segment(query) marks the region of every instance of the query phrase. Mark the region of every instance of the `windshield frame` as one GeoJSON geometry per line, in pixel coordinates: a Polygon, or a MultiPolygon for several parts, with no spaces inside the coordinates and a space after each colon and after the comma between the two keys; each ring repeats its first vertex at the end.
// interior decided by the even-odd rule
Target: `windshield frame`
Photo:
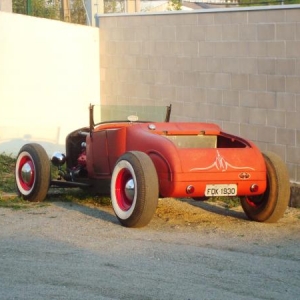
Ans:
{"type": "Polygon", "coordinates": [[[103,124],[128,122],[135,123],[165,122],[170,122],[171,111],[172,105],[166,106],[155,106],[149,107],[145,106],[111,105],[96,105],[90,104],[89,109],[89,123],[90,131],[92,132],[96,126],[103,124]],[[100,120],[102,121],[97,122],[95,121],[96,117],[96,111],[95,107],[98,108],[98,115],[100,112],[100,120]],[[152,118],[148,120],[139,118],[138,111],[143,115],[152,118]],[[108,117],[114,115],[118,115],[118,118],[110,119],[108,117]]]}

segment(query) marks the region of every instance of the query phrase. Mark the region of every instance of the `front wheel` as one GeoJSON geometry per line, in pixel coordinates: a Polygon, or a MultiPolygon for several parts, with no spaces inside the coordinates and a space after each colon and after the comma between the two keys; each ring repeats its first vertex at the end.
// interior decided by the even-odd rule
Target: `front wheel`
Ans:
{"type": "Polygon", "coordinates": [[[265,160],[267,173],[267,187],[265,193],[261,195],[255,196],[247,196],[241,198],[241,204],[244,211],[248,218],[255,221],[262,222],[272,223],[278,221],[283,215],[288,205],[289,200],[290,196],[290,190],[289,175],[286,167],[280,157],[273,153],[268,152],[263,154],[265,160]]]}
{"type": "Polygon", "coordinates": [[[159,190],[156,170],[152,161],[149,156],[142,152],[132,151],[133,152],[128,152],[121,156],[117,162],[113,171],[111,185],[111,198],[114,211],[118,219],[123,226],[130,227],[141,227],[147,225],[153,217],[157,206],[159,190]]]}
{"type": "Polygon", "coordinates": [[[17,158],[15,172],[15,177],[17,189],[19,194],[23,199],[35,202],[43,201],[47,194],[50,184],[50,161],[45,150],[41,145],[34,143],[30,143],[23,146],[20,151],[17,158]]]}

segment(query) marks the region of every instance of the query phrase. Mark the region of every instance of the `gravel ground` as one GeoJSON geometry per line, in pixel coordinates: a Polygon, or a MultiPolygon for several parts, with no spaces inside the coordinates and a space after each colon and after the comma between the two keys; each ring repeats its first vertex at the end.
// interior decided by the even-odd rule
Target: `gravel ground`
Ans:
{"type": "Polygon", "coordinates": [[[150,224],[142,229],[130,229],[120,226],[110,207],[85,206],[69,202],[47,201],[44,206],[31,206],[27,209],[15,210],[0,207],[0,299],[177,299],[299,299],[300,291],[300,209],[288,208],[283,218],[277,224],[266,224],[251,222],[246,219],[240,207],[230,210],[226,209],[219,203],[206,203],[168,199],[159,200],[157,212],[150,224]]]}

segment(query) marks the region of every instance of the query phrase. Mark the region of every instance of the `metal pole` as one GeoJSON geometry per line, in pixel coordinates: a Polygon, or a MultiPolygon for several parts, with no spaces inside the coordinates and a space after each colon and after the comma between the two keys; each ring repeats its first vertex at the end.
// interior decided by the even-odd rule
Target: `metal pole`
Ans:
{"type": "Polygon", "coordinates": [[[32,7],[31,0],[27,0],[26,5],[27,15],[32,15],[32,7]]]}

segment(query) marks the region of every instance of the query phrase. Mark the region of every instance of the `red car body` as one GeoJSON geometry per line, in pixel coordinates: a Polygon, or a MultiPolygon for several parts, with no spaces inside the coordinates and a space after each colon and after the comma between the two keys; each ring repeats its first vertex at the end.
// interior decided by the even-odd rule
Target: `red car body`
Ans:
{"type": "Polygon", "coordinates": [[[129,151],[140,151],[146,153],[154,163],[159,181],[159,196],[164,197],[205,197],[206,184],[237,184],[237,190],[235,195],[256,195],[264,193],[266,188],[266,169],[264,159],[260,151],[253,143],[231,135],[223,133],[217,125],[204,123],[127,123],[98,124],[91,136],[87,134],[86,141],[86,168],[89,177],[99,179],[110,178],[117,160],[125,153],[129,151]],[[255,191],[251,191],[251,186],[255,184],[259,187],[255,191]],[[190,186],[194,187],[193,191],[187,189],[190,186]]]}

